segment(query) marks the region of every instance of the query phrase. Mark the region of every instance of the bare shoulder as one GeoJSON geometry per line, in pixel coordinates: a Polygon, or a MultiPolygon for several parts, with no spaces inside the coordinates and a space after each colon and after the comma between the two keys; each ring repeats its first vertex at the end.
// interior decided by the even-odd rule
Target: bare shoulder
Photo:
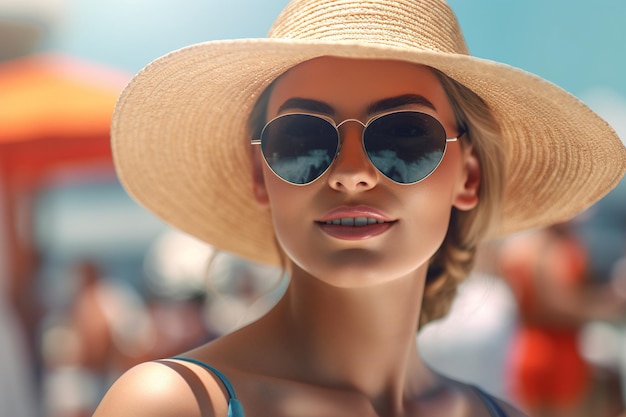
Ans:
{"type": "Polygon", "coordinates": [[[220,385],[211,375],[194,366],[171,360],[163,360],[139,364],[126,372],[111,386],[99,405],[93,417],[175,417],[205,417],[222,416],[227,414],[227,401],[220,385]]]}

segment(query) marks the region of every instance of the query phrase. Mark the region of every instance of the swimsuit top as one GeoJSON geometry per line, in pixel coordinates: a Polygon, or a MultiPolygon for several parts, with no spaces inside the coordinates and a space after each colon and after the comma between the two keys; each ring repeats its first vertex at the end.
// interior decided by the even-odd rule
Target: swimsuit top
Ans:
{"type": "MultiPolygon", "coordinates": [[[[228,417],[244,417],[243,407],[236,397],[234,390],[231,383],[222,372],[200,361],[191,358],[181,357],[173,357],[172,359],[190,362],[198,365],[208,370],[218,377],[228,392],[228,417]]],[[[490,417],[507,417],[507,415],[495,400],[494,398],[477,387],[473,387],[485,404],[490,413],[490,417]]]]}

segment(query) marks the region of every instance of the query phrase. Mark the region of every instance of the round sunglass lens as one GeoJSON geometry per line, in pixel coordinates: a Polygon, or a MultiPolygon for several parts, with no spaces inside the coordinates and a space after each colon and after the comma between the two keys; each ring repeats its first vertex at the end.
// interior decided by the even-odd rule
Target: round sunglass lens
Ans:
{"type": "Polygon", "coordinates": [[[338,146],[337,131],[331,123],[324,119],[313,115],[299,114],[288,114],[279,117],[270,122],[264,129],[261,136],[262,151],[269,167],[280,177],[289,182],[296,184],[306,184],[312,182],[324,173],[332,162],[338,146]]]}
{"type": "Polygon", "coordinates": [[[396,182],[406,184],[415,183],[425,178],[436,169],[443,157],[446,143],[446,135],[445,130],[439,121],[433,117],[423,113],[408,111],[388,114],[373,120],[368,126],[364,135],[364,147],[371,161],[381,173],[396,182]]]}

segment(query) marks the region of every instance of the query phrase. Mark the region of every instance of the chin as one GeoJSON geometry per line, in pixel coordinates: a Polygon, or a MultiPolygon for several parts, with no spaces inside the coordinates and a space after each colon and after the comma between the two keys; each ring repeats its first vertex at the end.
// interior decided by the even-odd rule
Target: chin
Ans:
{"type": "Polygon", "coordinates": [[[316,279],[334,287],[343,288],[361,288],[384,284],[399,279],[410,277],[420,278],[425,281],[425,275],[427,260],[418,263],[414,257],[403,262],[395,256],[391,259],[386,259],[379,254],[360,249],[350,249],[334,254],[327,259],[311,261],[312,268],[308,268],[306,264],[300,263],[300,268],[316,279]]]}

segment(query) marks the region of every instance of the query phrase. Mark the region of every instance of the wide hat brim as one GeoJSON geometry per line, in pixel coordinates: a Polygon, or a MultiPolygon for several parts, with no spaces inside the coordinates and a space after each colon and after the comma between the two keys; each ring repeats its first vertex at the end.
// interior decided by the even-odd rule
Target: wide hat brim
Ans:
{"type": "Polygon", "coordinates": [[[626,171],[626,148],[609,125],[575,97],[555,85],[527,72],[499,63],[462,54],[446,53],[345,41],[265,39],[206,42],[181,49],[155,60],[134,77],[120,97],[114,113],[111,132],[114,161],[121,181],[131,196],[166,222],[216,247],[262,263],[279,264],[278,257],[269,210],[258,206],[253,199],[250,157],[250,135],[247,130],[248,117],[258,97],[275,78],[298,63],[320,56],[333,56],[350,58],[402,60],[432,66],[468,87],[484,99],[500,123],[505,152],[505,184],[502,220],[492,226],[489,237],[500,237],[514,232],[567,220],[597,201],[618,183],[626,171]]]}

